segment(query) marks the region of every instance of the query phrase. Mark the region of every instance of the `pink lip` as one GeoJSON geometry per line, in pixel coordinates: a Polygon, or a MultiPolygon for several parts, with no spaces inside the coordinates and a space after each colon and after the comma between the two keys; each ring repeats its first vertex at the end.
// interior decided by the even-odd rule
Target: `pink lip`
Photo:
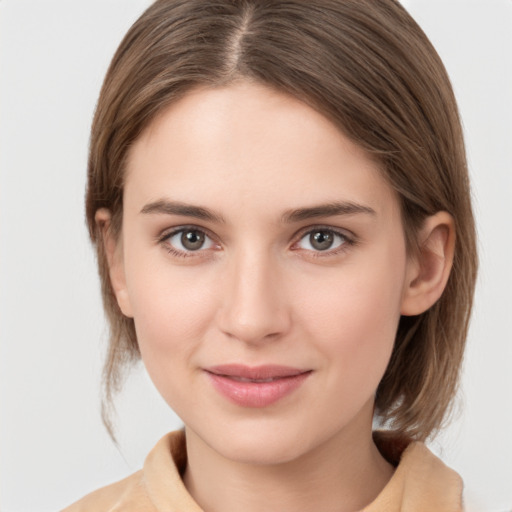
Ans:
{"type": "Polygon", "coordinates": [[[205,371],[217,391],[236,404],[245,407],[265,407],[274,403],[291,393],[301,385],[311,373],[311,370],[304,370],[285,366],[267,365],[252,367],[236,364],[231,365],[222,365],[206,368],[205,371]]]}

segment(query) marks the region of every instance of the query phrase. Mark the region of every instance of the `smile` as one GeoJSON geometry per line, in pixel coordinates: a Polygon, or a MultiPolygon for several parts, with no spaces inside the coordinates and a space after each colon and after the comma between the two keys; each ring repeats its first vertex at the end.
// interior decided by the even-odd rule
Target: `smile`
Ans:
{"type": "Polygon", "coordinates": [[[233,403],[243,407],[259,408],[268,406],[278,401],[291,393],[301,386],[311,374],[313,370],[303,370],[289,367],[270,365],[251,367],[240,365],[223,365],[204,369],[214,387],[218,392],[233,403]]]}
{"type": "Polygon", "coordinates": [[[282,378],[284,377],[277,377],[265,379],[252,379],[241,377],[231,376],[230,379],[240,382],[264,383],[268,382],[272,382],[282,378]]]}

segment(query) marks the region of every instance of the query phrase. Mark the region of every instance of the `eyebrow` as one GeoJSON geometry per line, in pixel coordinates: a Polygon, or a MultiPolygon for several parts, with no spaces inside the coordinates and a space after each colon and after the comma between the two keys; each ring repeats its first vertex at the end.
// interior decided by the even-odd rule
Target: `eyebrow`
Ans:
{"type": "Polygon", "coordinates": [[[376,215],[376,211],[371,207],[351,202],[332,202],[330,203],[304,208],[293,209],[285,212],[282,217],[282,221],[285,223],[292,223],[320,217],[325,217],[343,215],[365,214],[376,215]]]}
{"type": "Polygon", "coordinates": [[[163,199],[145,205],[142,209],[140,213],[145,214],[155,214],[178,215],[200,219],[217,223],[226,223],[223,217],[206,208],[185,203],[163,199]]]}
{"type": "MultiPolygon", "coordinates": [[[[351,202],[332,202],[315,206],[288,210],[284,212],[281,218],[282,222],[289,224],[315,218],[343,215],[365,214],[376,215],[375,210],[367,206],[351,202]]],[[[147,204],[142,208],[140,213],[145,214],[154,214],[177,215],[186,216],[217,223],[225,223],[225,219],[220,215],[204,207],[189,204],[177,201],[173,201],[165,199],[161,199],[147,204]]]]}

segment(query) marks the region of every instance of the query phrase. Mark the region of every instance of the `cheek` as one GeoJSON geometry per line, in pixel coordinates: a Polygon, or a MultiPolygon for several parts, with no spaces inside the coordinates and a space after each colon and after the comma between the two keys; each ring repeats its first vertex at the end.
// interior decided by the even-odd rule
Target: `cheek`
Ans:
{"type": "Polygon", "coordinates": [[[332,273],[329,279],[324,282],[324,286],[316,287],[314,293],[305,294],[297,289],[296,294],[307,298],[301,304],[302,316],[310,339],[316,340],[318,350],[325,355],[324,359],[330,367],[332,381],[343,381],[342,389],[348,389],[357,394],[364,393],[368,395],[374,392],[387,366],[393,347],[400,315],[404,265],[400,264],[400,256],[393,260],[385,258],[380,261],[373,259],[370,265],[353,265],[332,273]]]}
{"type": "Polygon", "coordinates": [[[138,343],[143,361],[156,387],[163,392],[174,387],[168,385],[193,366],[194,356],[206,332],[211,324],[215,309],[215,287],[208,284],[208,276],[198,276],[192,269],[184,267],[175,268],[165,263],[160,254],[159,262],[138,259],[128,270],[129,279],[127,283],[131,300],[138,343]]]}

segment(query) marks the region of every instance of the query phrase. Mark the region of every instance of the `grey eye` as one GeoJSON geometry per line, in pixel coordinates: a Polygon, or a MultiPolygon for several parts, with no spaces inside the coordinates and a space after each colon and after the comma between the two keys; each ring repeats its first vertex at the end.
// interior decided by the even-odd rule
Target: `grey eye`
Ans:
{"type": "Polygon", "coordinates": [[[182,229],[177,231],[168,238],[169,245],[182,252],[192,252],[212,248],[214,245],[213,241],[203,231],[196,229],[182,229]]]}
{"type": "Polygon", "coordinates": [[[182,245],[185,249],[193,251],[196,250],[201,249],[205,241],[205,237],[204,233],[198,231],[194,231],[190,230],[191,231],[186,231],[182,232],[180,241],[182,245]]]}
{"type": "Polygon", "coordinates": [[[316,249],[321,251],[329,249],[333,245],[334,239],[334,235],[332,232],[324,231],[318,231],[310,234],[310,243],[312,247],[316,249]]]}
{"type": "Polygon", "coordinates": [[[325,251],[337,248],[347,242],[346,237],[334,231],[326,229],[316,229],[305,234],[299,242],[298,246],[302,249],[317,251],[325,251]]]}

